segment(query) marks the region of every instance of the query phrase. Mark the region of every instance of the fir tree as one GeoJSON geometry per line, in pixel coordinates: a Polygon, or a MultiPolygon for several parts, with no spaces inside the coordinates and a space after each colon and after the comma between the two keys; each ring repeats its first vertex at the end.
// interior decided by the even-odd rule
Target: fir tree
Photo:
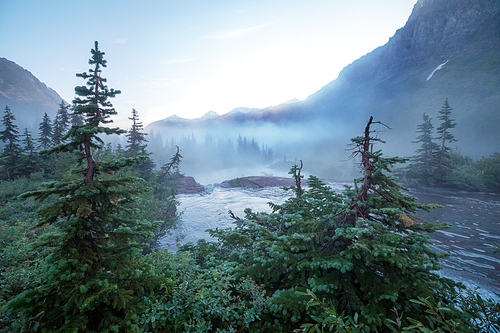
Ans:
{"type": "Polygon", "coordinates": [[[425,222],[415,214],[420,210],[427,210],[437,206],[420,204],[399,185],[391,174],[391,166],[406,159],[383,157],[381,151],[373,151],[373,144],[382,141],[375,136],[371,126],[376,123],[371,118],[365,129],[364,136],[352,139],[355,146],[353,156],[360,158],[363,176],[355,181],[355,188],[348,187],[342,195],[335,193],[316,177],[309,177],[307,190],[302,189],[300,167],[296,166],[292,171],[296,184],[291,189],[297,194],[281,205],[271,204],[272,213],[256,213],[247,208],[244,220],[232,215],[235,220],[235,229],[211,230],[211,235],[219,238],[220,244],[199,244],[187,249],[200,253],[199,262],[210,267],[215,259],[235,267],[240,276],[249,275],[265,287],[271,295],[263,315],[261,332],[291,331],[298,325],[292,323],[309,322],[308,315],[317,316],[315,308],[305,313],[305,297],[297,292],[313,291],[330,306],[337,311],[356,318],[357,322],[368,326],[375,331],[389,331],[385,320],[394,316],[393,310],[409,312],[416,320],[425,320],[426,312],[411,300],[427,296],[430,300],[453,306],[451,299],[455,284],[450,280],[440,277],[435,271],[439,269],[438,259],[445,255],[432,251],[428,234],[447,225],[425,222]],[[210,259],[202,254],[210,253],[210,259]]]}
{"type": "Polygon", "coordinates": [[[52,143],[53,145],[57,145],[61,143],[61,139],[67,131],[70,123],[70,116],[68,112],[69,106],[63,101],[61,101],[53,124],[52,143]]]}
{"type": "Polygon", "coordinates": [[[20,157],[21,149],[19,145],[19,131],[17,125],[14,124],[14,120],[16,120],[9,107],[5,105],[4,116],[2,119],[2,123],[5,128],[0,133],[0,139],[5,145],[0,155],[0,159],[2,167],[2,177],[9,179],[19,174],[18,167],[20,157]]]}
{"type": "Polygon", "coordinates": [[[41,285],[21,294],[8,304],[13,312],[23,313],[27,324],[25,330],[86,332],[91,331],[129,331],[133,315],[142,290],[148,286],[148,269],[139,264],[137,257],[143,247],[136,242],[150,235],[151,225],[125,217],[123,204],[133,200],[133,195],[143,192],[144,188],[135,184],[136,178],[113,179],[110,175],[124,166],[136,163],[138,159],[120,159],[105,163],[94,160],[93,151],[104,144],[99,135],[122,134],[123,130],[102,126],[111,122],[110,116],[116,114],[109,99],[121,92],[105,86],[106,79],[101,76],[102,68],[107,67],[103,55],[95,41],[95,48],[91,50],[92,56],[88,63],[94,68],[77,76],[88,80],[86,86],[75,87],[76,113],[84,117],[85,123],[80,126],[73,126],[64,137],[68,142],[53,148],[48,152],[72,152],[77,155],[80,166],[75,172],[80,178],[67,182],[53,182],[46,185],[44,189],[27,193],[23,197],[33,197],[40,201],[56,195],[59,199],[43,207],[39,213],[41,219],[39,226],[54,224],[60,226],[58,231],[47,235],[39,241],[38,246],[52,248],[52,253],[47,259],[41,285]]]}
{"type": "Polygon", "coordinates": [[[126,155],[131,157],[138,156],[143,156],[145,157],[141,164],[132,168],[139,172],[140,176],[147,180],[148,180],[153,176],[153,172],[155,165],[152,159],[149,157],[150,153],[146,151],[147,144],[146,133],[143,132],[143,124],[139,121],[138,112],[134,109],[132,109],[132,117],[128,118],[132,121],[132,125],[130,129],[125,136],[127,136],[126,155]]]}
{"type": "Polygon", "coordinates": [[[70,124],[73,126],[80,126],[84,123],[82,118],[81,115],[74,113],[76,106],[74,103],[71,107],[72,112],[70,114],[70,124]]]}
{"type": "Polygon", "coordinates": [[[52,126],[50,118],[47,113],[45,113],[39,126],[39,136],[37,140],[39,144],[38,148],[42,150],[46,150],[50,148],[51,147],[52,137],[52,126]]]}
{"type": "Polygon", "coordinates": [[[138,112],[134,109],[132,109],[132,117],[127,118],[132,121],[132,125],[130,129],[126,135],[128,144],[126,147],[131,156],[138,155],[147,155],[146,149],[147,145],[146,133],[143,132],[143,124],[139,121],[138,112]]]}
{"type": "Polygon", "coordinates": [[[63,128],[61,124],[61,118],[59,114],[56,114],[56,116],[53,123],[53,131],[51,140],[52,142],[52,146],[56,146],[60,144],[61,143],[61,139],[64,135],[64,131],[63,128]]]}
{"type": "Polygon", "coordinates": [[[40,167],[39,162],[39,157],[36,151],[34,141],[32,137],[31,132],[26,128],[24,129],[22,140],[22,160],[20,170],[23,175],[29,175],[33,172],[38,171],[39,167],[40,167]]]}
{"type": "Polygon", "coordinates": [[[62,100],[59,106],[59,108],[57,112],[57,115],[59,115],[60,121],[60,125],[62,129],[63,133],[66,133],[70,126],[70,117],[69,110],[70,106],[63,100],[62,100]]]}
{"type": "Polygon", "coordinates": [[[438,119],[442,121],[440,125],[437,129],[437,133],[439,134],[437,138],[440,143],[439,157],[438,164],[438,174],[443,181],[445,175],[445,171],[446,165],[449,159],[449,152],[451,148],[447,147],[446,144],[458,141],[454,137],[449,131],[455,127],[454,119],[451,119],[451,111],[452,109],[449,105],[447,97],[443,106],[439,113],[438,119]]]}
{"type": "Polygon", "coordinates": [[[432,120],[427,114],[423,113],[423,123],[417,126],[417,133],[420,133],[413,143],[421,143],[420,148],[416,150],[416,155],[413,159],[413,164],[409,167],[411,176],[416,177],[428,182],[431,181],[435,174],[438,163],[439,153],[439,146],[433,140],[433,126],[431,120],[432,120]]]}

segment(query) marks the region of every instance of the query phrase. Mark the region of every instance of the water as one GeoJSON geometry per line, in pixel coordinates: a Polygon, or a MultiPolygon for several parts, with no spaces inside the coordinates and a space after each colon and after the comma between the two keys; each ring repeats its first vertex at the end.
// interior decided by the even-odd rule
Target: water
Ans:
{"type": "MultiPolygon", "coordinates": [[[[450,257],[442,260],[442,274],[449,277],[462,282],[471,288],[479,286],[486,296],[494,296],[493,292],[500,293],[500,255],[494,255],[491,246],[496,242],[500,243],[500,195],[485,193],[477,193],[449,191],[438,189],[410,189],[410,193],[418,198],[420,202],[439,204],[445,208],[433,210],[429,213],[424,212],[420,214],[425,220],[451,223],[451,228],[439,231],[432,235],[435,249],[441,251],[449,253],[450,257]]],[[[277,187],[256,190],[239,188],[225,188],[218,185],[208,185],[204,194],[184,195],[177,196],[181,203],[179,209],[182,213],[182,225],[179,232],[185,236],[182,243],[195,242],[199,239],[211,239],[205,229],[225,228],[232,227],[233,220],[228,213],[230,209],[237,217],[244,217],[244,208],[250,208],[254,211],[271,212],[267,202],[282,203],[292,194],[277,187]]],[[[172,250],[176,249],[173,241],[174,237],[168,237],[163,240],[163,245],[172,250]]],[[[344,183],[328,182],[335,191],[343,191],[344,183]]]]}
{"type": "Polygon", "coordinates": [[[434,210],[429,213],[424,212],[420,214],[425,220],[451,223],[451,228],[436,232],[432,236],[436,249],[449,253],[450,257],[442,260],[443,274],[472,287],[477,286],[500,294],[500,254],[493,255],[492,247],[495,242],[500,243],[500,196],[493,193],[477,192],[453,191],[438,189],[411,189],[411,194],[418,198],[420,202],[438,204],[445,207],[434,210]]]}

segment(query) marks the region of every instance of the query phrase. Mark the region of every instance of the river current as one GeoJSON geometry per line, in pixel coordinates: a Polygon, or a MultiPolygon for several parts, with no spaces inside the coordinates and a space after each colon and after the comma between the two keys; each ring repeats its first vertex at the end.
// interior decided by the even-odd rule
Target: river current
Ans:
{"type": "MultiPolygon", "coordinates": [[[[429,221],[448,222],[452,227],[431,234],[435,250],[450,253],[449,257],[441,260],[442,269],[441,274],[463,283],[471,288],[478,287],[484,295],[494,297],[494,293],[500,293],[500,254],[494,255],[491,247],[495,242],[500,243],[500,196],[493,193],[477,192],[450,191],[441,189],[410,189],[410,194],[418,198],[419,202],[438,204],[444,208],[433,210],[429,213],[421,212],[420,216],[429,221]]],[[[174,251],[176,250],[174,239],[181,234],[184,238],[181,243],[194,242],[202,238],[210,240],[207,229],[224,228],[232,227],[233,221],[227,212],[231,210],[236,216],[244,217],[244,208],[250,208],[254,211],[271,212],[267,202],[282,203],[292,194],[277,187],[264,188],[256,190],[241,188],[225,188],[217,184],[205,186],[206,190],[203,194],[179,195],[181,217],[182,223],[177,233],[162,240],[162,246],[174,251]]],[[[337,182],[327,182],[336,191],[342,191],[345,183],[337,182]]]]}

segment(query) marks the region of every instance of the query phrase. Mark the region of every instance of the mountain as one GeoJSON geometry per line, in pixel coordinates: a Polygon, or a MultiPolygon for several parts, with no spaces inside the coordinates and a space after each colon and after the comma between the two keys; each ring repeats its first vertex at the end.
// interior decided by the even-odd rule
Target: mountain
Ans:
{"type": "Polygon", "coordinates": [[[33,74],[11,61],[4,58],[0,58],[0,104],[2,111],[7,104],[16,117],[16,123],[21,130],[25,127],[32,129],[36,128],[40,122],[44,113],[47,112],[51,117],[55,114],[62,99],[56,92],[37,79],[33,74]]]}
{"type": "MultiPolygon", "coordinates": [[[[453,132],[462,153],[477,158],[499,150],[497,144],[500,140],[500,35],[500,0],[419,0],[415,5],[407,23],[384,45],[355,61],[343,69],[337,78],[302,102],[288,103],[249,112],[231,112],[216,118],[191,120],[184,123],[184,130],[189,133],[216,133],[220,135],[233,135],[251,133],[280,153],[305,159],[312,159],[329,156],[333,159],[345,159],[345,147],[350,138],[361,133],[370,116],[392,128],[380,136],[389,143],[383,148],[387,154],[411,155],[417,147],[412,142],[416,136],[416,126],[422,122],[422,113],[429,114],[436,129],[439,125],[438,113],[447,97],[457,125],[453,132]]],[[[164,137],[179,135],[173,125],[168,122],[161,121],[148,125],[157,132],[165,132],[164,137]]]]}
{"type": "Polygon", "coordinates": [[[408,21],[386,44],[354,62],[343,70],[338,78],[313,95],[304,103],[304,107],[314,111],[317,116],[325,116],[334,121],[358,120],[357,129],[371,115],[395,129],[383,134],[386,139],[409,143],[415,136],[414,130],[421,121],[422,113],[426,112],[433,118],[435,127],[439,124],[436,116],[445,99],[449,99],[457,125],[454,133],[463,152],[476,157],[489,154],[498,149],[494,143],[500,138],[500,133],[497,129],[500,123],[500,2],[496,0],[420,0],[416,4],[408,21]]]}

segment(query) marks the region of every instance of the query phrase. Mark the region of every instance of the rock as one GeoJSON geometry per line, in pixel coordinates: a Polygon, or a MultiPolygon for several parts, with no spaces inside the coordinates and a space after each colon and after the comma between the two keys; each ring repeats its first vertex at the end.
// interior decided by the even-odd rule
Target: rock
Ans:
{"type": "Polygon", "coordinates": [[[294,180],[291,178],[271,177],[254,176],[248,177],[243,177],[225,181],[221,183],[221,187],[239,187],[257,189],[267,187],[273,187],[290,186],[294,185],[294,180]]]}
{"type": "Polygon", "coordinates": [[[197,183],[193,177],[189,176],[186,176],[175,180],[179,194],[194,194],[199,193],[205,191],[205,188],[201,185],[197,183]]]}

